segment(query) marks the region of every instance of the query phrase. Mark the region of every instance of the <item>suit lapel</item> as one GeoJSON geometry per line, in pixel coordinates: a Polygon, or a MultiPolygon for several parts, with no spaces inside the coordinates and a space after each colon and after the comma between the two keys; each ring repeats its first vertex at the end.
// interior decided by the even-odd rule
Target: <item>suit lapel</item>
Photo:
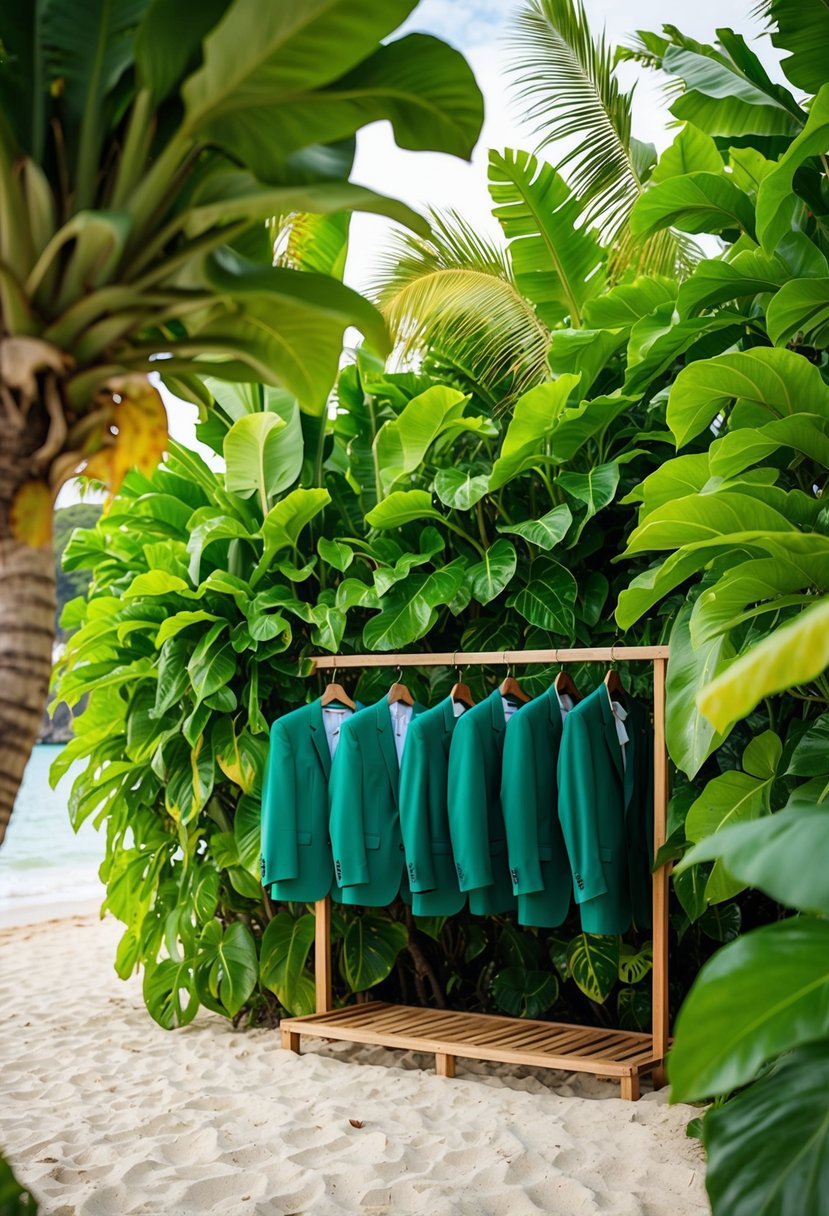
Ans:
{"type": "Polygon", "coordinates": [[[492,727],[496,734],[501,735],[505,732],[506,723],[503,702],[500,692],[497,688],[490,696],[491,713],[492,727]]]}
{"type": "Polygon", "coordinates": [[[601,684],[595,693],[599,698],[606,744],[620,781],[625,785],[621,748],[616,729],[615,721],[612,711],[609,697],[605,685],[601,684]]]}
{"type": "Polygon", "coordinates": [[[375,714],[379,746],[385,762],[395,802],[397,802],[399,783],[399,768],[394,740],[392,736],[391,721],[388,703],[385,698],[375,706],[375,714]]]}
{"type": "Polygon", "coordinates": [[[330,777],[331,759],[324,722],[321,699],[317,699],[310,707],[311,711],[310,733],[313,744],[317,752],[326,780],[330,777]]]}

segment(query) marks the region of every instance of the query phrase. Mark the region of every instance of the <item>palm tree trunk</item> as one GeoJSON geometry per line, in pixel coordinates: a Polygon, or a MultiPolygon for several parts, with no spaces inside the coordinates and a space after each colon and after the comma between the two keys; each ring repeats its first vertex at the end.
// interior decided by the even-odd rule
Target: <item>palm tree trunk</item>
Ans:
{"type": "Polygon", "coordinates": [[[7,425],[0,415],[0,532],[0,844],[4,837],[24,771],[36,739],[48,693],[55,628],[55,571],[52,546],[31,547],[17,540],[11,533],[10,508],[19,485],[27,479],[27,468],[32,451],[43,439],[27,429],[22,433],[7,425]]]}

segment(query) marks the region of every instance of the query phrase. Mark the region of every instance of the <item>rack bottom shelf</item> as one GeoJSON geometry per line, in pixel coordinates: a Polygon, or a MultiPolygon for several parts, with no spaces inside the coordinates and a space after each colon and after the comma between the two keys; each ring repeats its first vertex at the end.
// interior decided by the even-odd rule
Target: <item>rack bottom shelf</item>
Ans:
{"type": "Polygon", "coordinates": [[[380,1002],[370,1002],[306,1016],[283,1019],[280,1026],[282,1047],[298,1053],[302,1036],[358,1042],[434,1054],[437,1074],[454,1077],[455,1057],[488,1060],[619,1078],[622,1098],[636,1100],[639,1096],[641,1074],[653,1072],[655,1085],[663,1084],[663,1060],[655,1055],[651,1034],[570,1025],[481,1014],[403,1006],[380,1002]]]}

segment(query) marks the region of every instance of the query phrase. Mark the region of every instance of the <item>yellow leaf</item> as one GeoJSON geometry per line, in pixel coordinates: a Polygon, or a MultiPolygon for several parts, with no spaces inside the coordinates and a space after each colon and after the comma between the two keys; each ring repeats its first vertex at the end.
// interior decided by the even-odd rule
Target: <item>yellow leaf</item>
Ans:
{"type": "Polygon", "coordinates": [[[113,395],[106,431],[108,441],[106,445],[87,459],[84,475],[106,483],[111,495],[115,495],[128,471],[134,466],[147,476],[151,475],[166,449],[168,437],[167,416],[160,394],[145,377],[133,376],[116,379],[107,386],[113,395]]]}
{"type": "Polygon", "coordinates": [[[53,505],[52,496],[48,485],[42,481],[28,481],[20,486],[15,495],[10,508],[10,525],[12,535],[18,540],[33,547],[41,547],[50,544],[52,537],[53,505]]]}

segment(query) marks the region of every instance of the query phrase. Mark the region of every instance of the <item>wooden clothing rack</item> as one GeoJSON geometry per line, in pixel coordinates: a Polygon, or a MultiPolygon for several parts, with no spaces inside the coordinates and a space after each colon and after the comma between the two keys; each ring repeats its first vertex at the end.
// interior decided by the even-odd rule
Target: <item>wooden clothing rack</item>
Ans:
{"type": "MultiPolygon", "coordinates": [[[[622,1098],[636,1100],[639,1096],[641,1075],[650,1073],[657,1088],[665,1083],[664,1066],[668,1045],[668,865],[663,865],[652,874],[653,965],[652,974],[652,1026],[650,1034],[492,1015],[397,1005],[375,1001],[333,1009],[331,959],[331,897],[315,902],[315,970],[316,1014],[281,1020],[282,1047],[298,1053],[302,1036],[373,1044],[434,1054],[438,1075],[454,1077],[456,1057],[497,1061],[619,1078],[622,1098]]],[[[555,664],[559,662],[586,662],[645,661],[653,664],[654,772],[654,854],[665,842],[668,788],[667,756],[665,742],[665,682],[669,646],[613,647],[477,652],[322,656],[314,658],[314,670],[379,667],[555,664]]]]}

